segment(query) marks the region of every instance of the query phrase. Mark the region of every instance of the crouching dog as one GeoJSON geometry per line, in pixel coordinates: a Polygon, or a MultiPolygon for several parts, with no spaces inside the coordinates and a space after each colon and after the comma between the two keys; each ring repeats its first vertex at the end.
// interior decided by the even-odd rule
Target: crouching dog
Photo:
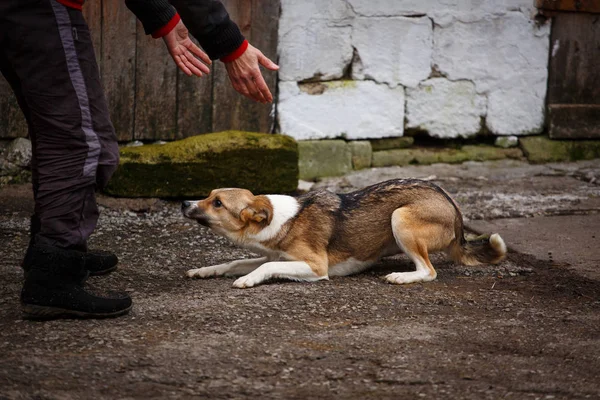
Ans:
{"type": "Polygon", "coordinates": [[[301,281],[315,281],[354,274],[366,270],[384,257],[404,252],[415,264],[416,271],[391,273],[384,278],[393,285],[435,280],[437,274],[429,259],[431,252],[445,251],[452,260],[462,264],[497,263],[506,256],[506,246],[500,235],[494,234],[482,240],[470,241],[465,240],[462,215],[456,203],[445,190],[430,182],[414,179],[395,179],[373,185],[348,194],[337,194],[327,191],[315,191],[296,197],[284,195],[253,195],[249,190],[228,188],[213,190],[206,199],[199,201],[184,201],[181,206],[184,216],[194,220],[241,246],[264,256],[259,258],[240,260],[186,271],[189,278],[205,278],[221,276],[240,276],[232,285],[238,288],[249,288],[273,278],[301,281]]]}

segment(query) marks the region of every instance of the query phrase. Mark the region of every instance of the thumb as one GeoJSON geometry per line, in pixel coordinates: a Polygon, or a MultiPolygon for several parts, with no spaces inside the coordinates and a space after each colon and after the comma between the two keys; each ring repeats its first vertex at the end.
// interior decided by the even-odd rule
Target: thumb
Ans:
{"type": "Polygon", "coordinates": [[[273,62],[268,58],[261,53],[258,58],[258,62],[267,69],[275,71],[279,69],[279,66],[273,62]]]}

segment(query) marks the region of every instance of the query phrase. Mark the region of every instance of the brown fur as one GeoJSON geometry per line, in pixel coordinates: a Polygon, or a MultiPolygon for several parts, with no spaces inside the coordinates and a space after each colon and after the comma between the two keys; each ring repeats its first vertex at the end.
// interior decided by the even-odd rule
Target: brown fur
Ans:
{"type": "Polygon", "coordinates": [[[198,219],[216,231],[240,244],[253,248],[263,248],[282,253],[286,259],[306,262],[317,276],[327,276],[329,267],[352,259],[372,264],[382,257],[403,251],[414,261],[418,271],[426,272],[427,280],[436,278],[436,272],[429,259],[428,253],[446,250],[452,259],[471,265],[481,262],[498,262],[505,256],[505,247],[501,237],[469,244],[464,240],[462,216],[457,205],[444,190],[429,182],[409,179],[388,181],[345,195],[338,195],[324,191],[311,193],[297,198],[300,209],[296,216],[287,221],[272,238],[256,243],[250,238],[269,226],[273,219],[274,208],[267,196],[255,196],[245,189],[220,189],[212,191],[207,199],[197,202],[197,208],[189,217],[198,219]],[[217,200],[223,204],[219,207],[215,206],[217,200]]]}

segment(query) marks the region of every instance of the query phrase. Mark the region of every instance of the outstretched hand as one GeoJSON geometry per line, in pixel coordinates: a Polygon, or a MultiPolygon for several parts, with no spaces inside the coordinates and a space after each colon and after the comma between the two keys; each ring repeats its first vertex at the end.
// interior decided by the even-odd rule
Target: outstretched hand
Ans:
{"type": "Polygon", "coordinates": [[[209,56],[190,40],[188,29],[185,26],[181,20],[163,39],[171,56],[177,65],[186,75],[190,76],[195,75],[199,77],[210,72],[208,65],[212,64],[209,56]]]}
{"type": "Polygon", "coordinates": [[[233,61],[225,63],[229,78],[235,90],[247,97],[253,100],[263,103],[272,103],[273,97],[263,77],[260,69],[260,65],[270,70],[276,71],[280,67],[266,57],[262,52],[249,44],[247,50],[238,58],[233,61]]]}

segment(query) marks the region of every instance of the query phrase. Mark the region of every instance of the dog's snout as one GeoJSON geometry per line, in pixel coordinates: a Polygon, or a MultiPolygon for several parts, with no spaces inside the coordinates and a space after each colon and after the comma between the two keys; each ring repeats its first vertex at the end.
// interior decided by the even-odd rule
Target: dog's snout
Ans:
{"type": "Polygon", "coordinates": [[[181,207],[183,209],[188,208],[190,207],[192,203],[189,201],[186,200],[182,202],[181,207]]]}

